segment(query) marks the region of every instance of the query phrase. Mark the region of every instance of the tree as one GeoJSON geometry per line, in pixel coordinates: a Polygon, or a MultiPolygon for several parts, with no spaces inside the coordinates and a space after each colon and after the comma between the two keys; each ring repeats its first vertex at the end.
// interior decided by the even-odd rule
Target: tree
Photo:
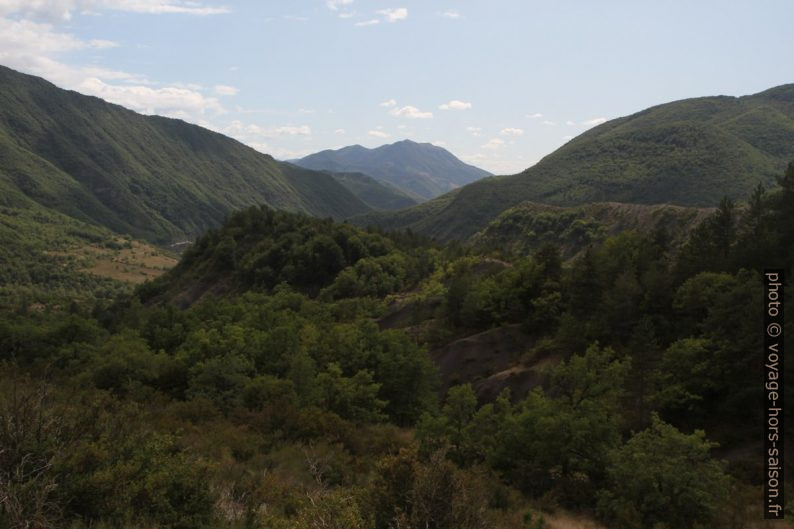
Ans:
{"type": "Polygon", "coordinates": [[[473,473],[458,468],[446,458],[443,451],[434,452],[424,461],[419,459],[415,450],[403,449],[398,454],[386,457],[377,463],[377,472],[366,494],[369,511],[374,519],[376,529],[487,529],[493,526],[486,519],[487,505],[487,494],[481,479],[473,473]]]}
{"type": "Polygon", "coordinates": [[[358,423],[377,422],[383,421],[386,417],[383,411],[387,403],[377,397],[380,385],[373,381],[372,373],[367,370],[359,370],[351,377],[345,377],[338,363],[330,363],[325,370],[316,377],[316,382],[320,394],[323,407],[337,414],[342,417],[358,423]]]}
{"type": "Polygon", "coordinates": [[[735,203],[726,197],[722,199],[716,212],[702,222],[691,234],[689,240],[680,253],[677,274],[682,279],[703,271],[720,272],[732,270],[734,259],[733,251],[734,245],[737,240],[737,215],[735,203]]]}
{"type": "Polygon", "coordinates": [[[588,504],[595,490],[604,480],[604,470],[610,451],[619,444],[621,420],[619,403],[629,362],[616,360],[614,351],[593,345],[582,355],[575,355],[552,370],[548,396],[539,390],[534,391],[508,415],[497,433],[496,445],[490,458],[491,464],[510,482],[531,495],[539,495],[554,489],[563,502],[573,505],[588,504]]]}
{"type": "Polygon", "coordinates": [[[631,424],[637,429],[647,426],[649,417],[650,396],[658,378],[658,366],[660,354],[662,349],[658,342],[653,322],[649,317],[645,315],[635,327],[628,344],[628,348],[631,360],[631,368],[630,375],[627,379],[627,385],[629,400],[635,404],[629,405],[632,412],[631,424]]]}
{"type": "Polygon", "coordinates": [[[708,522],[714,517],[727,493],[728,479],[722,464],[710,458],[709,451],[716,445],[706,440],[704,432],[699,430],[690,435],[683,434],[654,414],[650,428],[636,434],[624,445],[612,451],[609,468],[609,486],[599,495],[598,511],[611,527],[630,529],[644,528],[651,529],[688,529],[708,522]]]}

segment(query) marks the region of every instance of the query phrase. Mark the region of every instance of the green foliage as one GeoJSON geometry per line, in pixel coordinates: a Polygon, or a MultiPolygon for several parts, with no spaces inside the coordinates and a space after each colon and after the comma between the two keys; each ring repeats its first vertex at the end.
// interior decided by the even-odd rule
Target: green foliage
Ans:
{"type": "Polygon", "coordinates": [[[604,240],[607,234],[606,228],[593,217],[592,206],[588,208],[567,209],[528,202],[504,211],[481,232],[475,235],[472,240],[475,245],[487,249],[497,249],[518,255],[529,255],[548,245],[565,248],[566,258],[574,255],[581,249],[604,240]]]}
{"type": "Polygon", "coordinates": [[[298,513],[297,522],[290,528],[299,529],[367,529],[371,527],[364,519],[354,498],[342,493],[328,493],[315,497],[310,497],[308,504],[298,513]]]}
{"type": "Polygon", "coordinates": [[[487,516],[488,500],[483,481],[475,474],[459,469],[444,457],[442,452],[433,453],[426,462],[418,458],[415,452],[404,450],[395,455],[387,457],[378,462],[376,476],[367,493],[369,509],[374,519],[376,529],[389,529],[399,527],[409,529],[422,529],[428,527],[443,529],[480,529],[492,527],[487,516]]]}
{"type": "Polygon", "coordinates": [[[652,424],[648,429],[636,434],[612,454],[609,470],[610,486],[601,496],[598,509],[616,528],[689,528],[712,521],[727,493],[728,481],[721,464],[708,456],[713,444],[706,441],[705,434],[701,430],[687,436],[654,416],[652,424]]]}
{"type": "Polygon", "coordinates": [[[520,488],[532,494],[539,495],[554,488],[562,501],[576,505],[590,502],[594,492],[603,480],[603,471],[607,455],[620,441],[621,417],[619,403],[628,365],[616,359],[613,351],[592,346],[584,355],[574,355],[569,362],[562,363],[551,372],[549,395],[535,391],[513,411],[497,435],[497,445],[492,457],[494,466],[520,488]]]}
{"type": "Polygon", "coordinates": [[[373,382],[372,373],[366,370],[359,370],[351,377],[344,377],[341,369],[337,363],[330,363],[327,368],[316,377],[316,382],[320,396],[320,402],[324,408],[328,409],[347,419],[357,422],[379,422],[387,417],[381,412],[387,403],[377,397],[381,385],[373,382]]]}
{"type": "Polygon", "coordinates": [[[212,516],[212,506],[203,465],[181,450],[170,436],[151,432],[138,423],[134,409],[102,395],[88,392],[66,394],[6,370],[0,378],[0,444],[4,447],[0,454],[0,520],[3,526],[20,527],[32,522],[37,527],[60,526],[68,520],[90,519],[107,522],[117,526],[133,522],[172,528],[208,527],[212,516]]]}
{"type": "Polygon", "coordinates": [[[394,253],[384,256],[363,258],[337,275],[335,281],[321,294],[332,299],[362,297],[382,297],[402,290],[406,285],[406,259],[401,253],[394,253]]]}
{"type": "Polygon", "coordinates": [[[35,519],[41,526],[104,527],[349,527],[541,527],[540,517],[524,518],[539,506],[597,513],[609,527],[723,527],[748,517],[744,504],[725,507],[726,470],[709,458],[713,447],[697,429],[706,428],[732,457],[733,488],[749,499],[753,486],[739,482],[756,473],[758,463],[740,458],[757,434],[749,403],[760,398],[752,350],[759,350],[763,294],[757,262],[791,267],[788,205],[779,200],[794,187],[794,168],[779,192],[756,194],[749,219],[726,203],[692,240],[727,253],[716,271],[710,259],[678,260],[685,253],[659,230],[623,232],[564,264],[559,247],[546,245],[530,256],[503,261],[457,244],[440,249],[409,233],[388,235],[262,208],[243,210],[201,239],[170,274],[108,304],[49,306],[36,310],[0,310],[0,356],[15,367],[0,372],[0,525],[35,519]],[[750,257],[746,252],[758,232],[784,244],[783,249],[758,245],[764,253],[750,257]],[[436,402],[439,390],[448,390],[441,406],[436,402]],[[438,388],[439,379],[455,386],[438,388]]]}
{"type": "Polygon", "coordinates": [[[82,270],[86,265],[85,260],[69,253],[88,244],[112,244],[114,236],[110,231],[87,224],[37,205],[22,208],[0,207],[0,261],[3,265],[0,271],[0,308],[26,311],[37,304],[56,305],[68,304],[76,300],[89,302],[95,299],[108,300],[130,290],[129,286],[113,280],[92,275],[82,270]]]}
{"type": "Polygon", "coordinates": [[[211,230],[186,252],[180,264],[169,273],[139,290],[140,297],[145,301],[168,294],[171,298],[183,292],[184,302],[189,303],[207,291],[216,293],[229,291],[270,290],[283,283],[311,295],[317,295],[324,287],[323,298],[328,299],[367,296],[381,297],[411,285],[432,271],[433,263],[427,248],[407,249],[401,240],[357,229],[350,226],[260,207],[243,210],[232,215],[226,224],[218,230],[211,230]]]}

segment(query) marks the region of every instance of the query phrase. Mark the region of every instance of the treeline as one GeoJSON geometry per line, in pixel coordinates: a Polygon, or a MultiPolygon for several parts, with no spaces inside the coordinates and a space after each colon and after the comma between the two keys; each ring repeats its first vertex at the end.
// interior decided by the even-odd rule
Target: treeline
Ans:
{"type": "Polygon", "coordinates": [[[794,258],[794,164],[773,193],[758,192],[744,209],[724,201],[717,213],[701,225],[681,251],[673,251],[664,233],[625,233],[589,250],[573,263],[563,263],[558,248],[548,245],[532,256],[507,262],[455,245],[439,247],[410,234],[387,234],[263,208],[246,209],[198,240],[174,270],[109,304],[5,313],[0,321],[0,447],[0,526],[79,527],[456,528],[543,528],[539,510],[561,507],[587,513],[616,528],[740,527],[754,518],[760,461],[720,460],[723,449],[745,450],[757,442],[760,392],[757,360],[761,345],[762,267],[793,269],[794,258]],[[521,394],[503,393],[492,402],[481,401],[470,383],[443,389],[427,349],[504,324],[520,324],[530,339],[523,364],[548,364],[540,384],[521,394]],[[376,321],[408,299],[423,316],[403,330],[383,329],[376,321]]]}

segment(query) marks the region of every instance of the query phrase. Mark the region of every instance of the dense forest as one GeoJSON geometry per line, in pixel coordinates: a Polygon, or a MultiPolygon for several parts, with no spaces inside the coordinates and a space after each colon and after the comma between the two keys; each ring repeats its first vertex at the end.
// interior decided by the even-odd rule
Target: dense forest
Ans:
{"type": "Polygon", "coordinates": [[[444,529],[549,527],[555,511],[574,512],[604,526],[619,529],[748,528],[760,520],[761,432],[762,269],[794,266],[794,167],[792,163],[772,191],[759,187],[746,205],[726,199],[678,245],[663,229],[627,231],[590,246],[570,260],[551,242],[526,255],[457,244],[440,245],[409,232],[389,233],[257,206],[232,214],[223,226],[200,237],[170,272],[131,291],[66,303],[11,304],[0,320],[0,527],[64,527],[444,529]],[[533,366],[540,376],[520,388],[506,386],[491,398],[476,383],[489,372],[450,382],[429,353],[460,338],[509,325],[527,337],[517,365],[533,366]],[[392,317],[407,306],[411,315],[398,325],[392,317]]]}

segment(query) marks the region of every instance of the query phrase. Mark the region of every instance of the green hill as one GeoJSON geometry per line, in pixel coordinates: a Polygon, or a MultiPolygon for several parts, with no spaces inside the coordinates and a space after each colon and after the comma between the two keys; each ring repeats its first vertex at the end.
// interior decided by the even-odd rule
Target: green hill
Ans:
{"type": "Polygon", "coordinates": [[[548,244],[559,247],[563,258],[575,258],[588,246],[601,244],[608,238],[629,230],[650,234],[656,233],[663,234],[675,248],[680,247],[687,239],[692,230],[714,212],[714,208],[692,208],[669,205],[652,205],[609,203],[596,203],[573,207],[562,207],[528,202],[524,202],[503,212],[482,231],[472,238],[472,244],[485,249],[497,249],[515,255],[532,255],[548,244]]]}
{"type": "Polygon", "coordinates": [[[179,120],[155,116],[144,116],[96,98],[60,89],[45,80],[0,67],[0,205],[8,207],[30,207],[37,204],[80,220],[162,244],[194,237],[212,227],[219,225],[232,210],[258,204],[325,217],[343,218],[369,211],[369,207],[331,176],[279,162],[227,137],[179,120]]]}
{"type": "Polygon", "coordinates": [[[330,299],[338,296],[347,297],[351,294],[381,296],[395,292],[417,275],[417,270],[431,266],[429,259],[418,260],[400,253],[399,245],[407,242],[411,246],[422,241],[397,234],[385,235],[365,231],[345,223],[336,223],[329,219],[317,219],[298,214],[261,207],[241,210],[232,214],[220,228],[209,230],[187,249],[178,265],[156,280],[142,286],[141,294],[144,301],[165,300],[181,305],[190,305],[207,296],[232,295],[247,291],[267,291],[284,285],[315,296],[324,289],[323,296],[330,299]],[[339,274],[347,268],[348,274],[339,274]]]}
{"type": "Polygon", "coordinates": [[[724,196],[739,199],[747,198],[758,183],[771,186],[790,160],[794,159],[794,87],[793,83],[745,97],[708,97],[684,100],[653,107],[633,115],[609,121],[575,138],[530,168],[516,175],[486,178],[456,190],[454,196],[444,196],[406,211],[367,215],[358,222],[393,228],[407,228],[443,240],[467,238],[483,228],[504,210],[525,201],[567,206],[598,202],[614,202],[712,207],[724,196]]]}

